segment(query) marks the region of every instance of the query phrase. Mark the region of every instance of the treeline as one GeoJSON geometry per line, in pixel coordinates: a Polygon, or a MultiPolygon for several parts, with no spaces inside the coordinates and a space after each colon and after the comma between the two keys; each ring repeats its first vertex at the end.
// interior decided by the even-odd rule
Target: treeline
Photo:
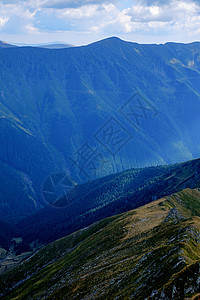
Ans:
{"type": "Polygon", "coordinates": [[[199,186],[199,173],[195,173],[195,168],[199,169],[199,163],[196,161],[188,163],[169,166],[160,166],[141,169],[135,169],[102,178],[77,187],[76,196],[73,202],[64,208],[57,208],[48,207],[19,223],[18,227],[22,233],[23,239],[30,242],[38,239],[41,244],[47,243],[64,236],[77,230],[85,227],[103,218],[117,214],[136,208],[156,199],[175,192],[186,187],[194,188],[199,186]],[[196,174],[194,178],[193,173],[196,174]]]}

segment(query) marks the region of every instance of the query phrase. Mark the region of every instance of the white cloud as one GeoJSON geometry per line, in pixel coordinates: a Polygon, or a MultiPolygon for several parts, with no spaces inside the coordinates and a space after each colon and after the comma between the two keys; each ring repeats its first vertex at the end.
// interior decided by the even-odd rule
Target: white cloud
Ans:
{"type": "Polygon", "coordinates": [[[0,29],[2,27],[8,22],[9,18],[7,17],[0,17],[0,29]]]}
{"type": "Polygon", "coordinates": [[[27,24],[29,25],[26,25],[26,29],[28,33],[32,34],[33,33],[39,33],[39,30],[31,24],[27,24]]]}
{"type": "Polygon", "coordinates": [[[51,8],[63,9],[64,8],[75,8],[84,6],[88,5],[99,5],[105,3],[111,3],[115,0],[111,1],[113,0],[45,0],[40,2],[42,7],[51,8]]]}
{"type": "Polygon", "coordinates": [[[55,9],[74,8],[81,7],[87,5],[99,5],[105,3],[112,3],[116,1],[114,0],[2,0],[1,3],[4,4],[10,4],[20,6],[24,6],[38,8],[51,8],[55,9]]]}
{"type": "Polygon", "coordinates": [[[77,8],[69,8],[61,12],[57,12],[57,17],[60,18],[76,19],[89,18],[94,17],[98,17],[99,13],[98,8],[100,8],[96,5],[91,5],[93,6],[84,6],[77,8]]]}
{"type": "Polygon", "coordinates": [[[196,3],[189,3],[181,1],[173,0],[167,4],[160,6],[152,5],[154,6],[140,6],[142,5],[133,6],[129,13],[132,17],[132,20],[135,22],[167,22],[176,20],[177,21],[181,23],[184,23],[187,16],[192,16],[198,14],[199,8],[196,3]]]}
{"type": "MultiPolygon", "coordinates": [[[[200,39],[200,30],[200,0],[137,0],[120,2],[116,0],[22,0],[2,0],[0,3],[0,32],[8,35],[8,37],[14,34],[18,35],[31,35],[36,38],[49,35],[49,38],[57,35],[76,38],[76,34],[85,36],[85,43],[89,42],[92,36],[96,34],[96,39],[112,35],[117,35],[125,38],[130,36],[134,40],[136,36],[142,36],[145,42],[151,37],[156,41],[155,36],[165,38],[169,40],[175,37],[184,41],[187,39],[200,39]]],[[[66,42],[74,43],[73,39],[66,42]]]]}

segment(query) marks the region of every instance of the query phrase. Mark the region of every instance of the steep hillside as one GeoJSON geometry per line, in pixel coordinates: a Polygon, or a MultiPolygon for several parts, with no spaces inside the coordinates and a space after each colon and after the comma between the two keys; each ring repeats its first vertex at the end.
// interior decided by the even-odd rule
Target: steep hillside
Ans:
{"type": "Polygon", "coordinates": [[[38,210],[41,206],[36,200],[37,198],[34,190],[32,186],[32,183],[25,173],[21,171],[17,170],[9,165],[4,163],[0,161],[0,220],[8,222],[13,223],[19,220],[19,216],[24,219],[28,215],[32,214],[38,210]]]}
{"type": "MultiPolygon", "coordinates": [[[[125,42],[116,38],[110,38],[87,46],[56,50],[28,47],[0,48],[0,134],[1,138],[0,161],[9,167],[22,182],[19,184],[22,194],[24,185],[28,185],[28,190],[23,199],[26,204],[25,211],[16,197],[15,203],[16,213],[13,217],[13,210],[10,200],[6,198],[7,187],[0,183],[0,217],[7,221],[15,222],[39,209],[40,204],[45,205],[41,195],[41,191],[43,183],[49,175],[59,172],[68,173],[74,182],[82,183],[94,178],[118,172],[132,167],[137,168],[168,163],[174,163],[199,157],[200,147],[200,123],[199,119],[200,105],[199,97],[200,75],[200,43],[187,44],[143,45],[125,42]],[[5,205],[7,210],[7,216],[3,215],[5,205]]],[[[13,179],[8,174],[4,180],[12,186],[13,179]]]]}
{"type": "Polygon", "coordinates": [[[14,269],[1,276],[0,281],[2,299],[110,299],[175,299],[190,299],[200,293],[199,279],[200,265],[200,191],[187,189],[178,193],[153,202],[135,210],[98,222],[87,228],[48,245],[14,269]]]}
{"type": "MultiPolygon", "coordinates": [[[[20,234],[16,227],[13,226],[7,223],[0,221],[0,248],[7,252],[9,249],[10,245],[10,241],[15,237],[15,238],[20,237],[20,234]]],[[[1,254],[0,257],[1,259],[1,254]]]]}
{"type": "Polygon", "coordinates": [[[179,164],[168,166],[153,167],[141,169],[132,169],[121,173],[108,176],[76,187],[75,199],[69,204],[65,197],[58,200],[58,208],[54,202],[54,207],[50,206],[27,218],[18,223],[17,226],[24,240],[31,242],[38,240],[41,244],[48,243],[75,231],[85,227],[97,221],[144,205],[154,200],[181,190],[187,188],[200,188],[200,159],[179,164]]]}

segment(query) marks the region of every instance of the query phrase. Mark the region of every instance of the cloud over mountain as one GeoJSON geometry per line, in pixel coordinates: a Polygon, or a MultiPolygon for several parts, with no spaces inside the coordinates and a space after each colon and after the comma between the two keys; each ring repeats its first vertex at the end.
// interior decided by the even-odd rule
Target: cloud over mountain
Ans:
{"type": "Polygon", "coordinates": [[[120,2],[116,0],[36,0],[26,0],[3,0],[0,4],[0,32],[3,36],[22,37],[24,40],[32,35],[32,40],[40,42],[45,39],[50,40],[61,39],[76,44],[86,43],[112,35],[117,35],[123,38],[140,42],[153,42],[178,41],[187,42],[199,39],[200,17],[200,0],[145,0],[120,2]]]}

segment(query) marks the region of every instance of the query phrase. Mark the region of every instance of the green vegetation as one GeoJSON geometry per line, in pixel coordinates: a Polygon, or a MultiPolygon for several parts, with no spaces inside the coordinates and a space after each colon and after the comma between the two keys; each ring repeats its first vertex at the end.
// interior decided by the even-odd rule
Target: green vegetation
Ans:
{"type": "Polygon", "coordinates": [[[116,174],[108,176],[77,186],[76,197],[69,207],[66,202],[66,208],[58,209],[49,207],[26,219],[21,221],[18,226],[24,240],[30,242],[34,241],[38,239],[41,244],[48,243],[62,237],[102,219],[142,206],[154,200],[179,191],[186,188],[196,188],[200,187],[200,176],[199,172],[200,166],[200,159],[196,159],[185,163],[167,166],[160,166],[141,169],[132,169],[116,174]]]}
{"type": "Polygon", "coordinates": [[[46,246],[14,269],[0,276],[0,282],[2,299],[115,299],[170,299],[183,299],[197,295],[200,291],[197,283],[199,279],[200,263],[200,192],[198,189],[194,190],[186,189],[171,196],[167,196],[139,208],[98,222],[86,228],[54,242],[46,246]]]}

